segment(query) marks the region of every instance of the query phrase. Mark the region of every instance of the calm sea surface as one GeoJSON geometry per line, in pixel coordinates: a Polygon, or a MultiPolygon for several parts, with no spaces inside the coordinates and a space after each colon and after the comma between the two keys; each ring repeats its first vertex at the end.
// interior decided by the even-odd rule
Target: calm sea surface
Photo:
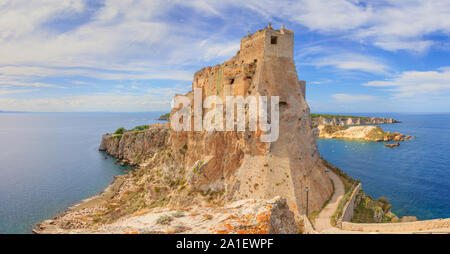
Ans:
{"type": "MultiPolygon", "coordinates": [[[[110,183],[115,175],[126,173],[126,169],[114,164],[112,158],[105,159],[105,154],[97,150],[103,133],[112,132],[119,127],[132,128],[138,125],[155,123],[160,113],[34,113],[32,114],[0,114],[0,233],[30,233],[34,224],[57,215],[70,206],[83,199],[99,193],[110,183]]],[[[319,140],[318,145],[322,156],[343,169],[352,176],[362,181],[364,190],[373,197],[386,196],[390,198],[394,212],[401,216],[406,215],[415,215],[422,219],[450,217],[450,115],[404,115],[380,114],[384,116],[390,116],[404,122],[400,124],[382,125],[385,130],[398,131],[418,138],[403,143],[396,149],[385,148],[383,143],[376,143],[335,140],[319,140]]]]}
{"type": "Polygon", "coordinates": [[[101,135],[108,132],[113,132],[119,127],[132,128],[138,125],[155,123],[160,113],[40,113],[12,114],[0,113],[0,233],[31,233],[31,229],[35,223],[56,216],[70,206],[83,199],[99,193],[112,182],[113,176],[126,173],[126,169],[114,164],[113,158],[105,159],[105,153],[98,151],[101,135]]]}
{"type": "Polygon", "coordinates": [[[378,114],[378,116],[387,116],[403,122],[399,124],[379,125],[386,131],[397,131],[404,134],[418,137],[401,143],[400,147],[392,149],[384,147],[384,143],[336,140],[319,140],[318,145],[320,153],[323,157],[342,169],[353,177],[360,180],[366,193],[374,198],[382,196],[388,197],[393,205],[392,211],[400,216],[414,215],[421,219],[428,219],[450,217],[450,114],[378,114]]]}

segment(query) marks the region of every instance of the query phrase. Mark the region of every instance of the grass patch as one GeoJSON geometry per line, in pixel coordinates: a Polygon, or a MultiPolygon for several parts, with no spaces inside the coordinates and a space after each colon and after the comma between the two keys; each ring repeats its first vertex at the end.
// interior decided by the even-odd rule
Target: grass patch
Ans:
{"type": "Polygon", "coordinates": [[[330,134],[332,134],[338,131],[340,131],[348,129],[349,127],[342,126],[326,125],[325,125],[322,131],[325,133],[330,134]]]}
{"type": "Polygon", "coordinates": [[[311,118],[325,117],[326,118],[368,118],[370,117],[361,116],[357,116],[343,115],[339,115],[323,114],[310,114],[311,116],[311,118]]]}
{"type": "Polygon", "coordinates": [[[168,113],[161,115],[158,119],[158,120],[162,120],[167,121],[170,119],[170,113],[168,113]]]}
{"type": "Polygon", "coordinates": [[[169,215],[163,215],[159,217],[156,222],[157,224],[166,225],[171,225],[169,224],[173,221],[173,217],[169,215]]]}
{"type": "Polygon", "coordinates": [[[356,186],[359,182],[358,180],[354,179],[344,172],[339,168],[335,166],[326,160],[322,158],[321,159],[323,165],[332,171],[337,175],[339,176],[344,185],[345,193],[347,193],[351,192],[352,188],[352,186],[356,186]]]}
{"type": "Polygon", "coordinates": [[[114,133],[114,134],[118,135],[116,134],[120,134],[120,135],[124,133],[125,131],[126,133],[126,129],[123,127],[118,128],[114,133]]]}
{"type": "Polygon", "coordinates": [[[137,126],[131,130],[129,131],[140,131],[149,129],[151,127],[148,125],[144,125],[140,126],[137,126]]]}

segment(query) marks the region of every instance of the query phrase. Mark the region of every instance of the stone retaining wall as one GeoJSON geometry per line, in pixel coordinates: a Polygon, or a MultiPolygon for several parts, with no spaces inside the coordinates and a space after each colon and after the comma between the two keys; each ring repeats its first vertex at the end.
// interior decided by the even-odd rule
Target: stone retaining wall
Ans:
{"type": "Polygon", "coordinates": [[[343,222],[351,221],[354,211],[356,198],[358,194],[362,187],[361,183],[359,183],[353,190],[353,191],[349,199],[343,207],[342,209],[342,213],[341,217],[337,219],[336,224],[340,228],[343,222]]]}
{"type": "Polygon", "coordinates": [[[344,230],[354,231],[371,232],[414,232],[428,230],[435,230],[437,231],[445,229],[447,230],[450,229],[450,218],[445,219],[440,219],[428,220],[412,222],[388,223],[354,223],[343,221],[341,227],[344,230]]]}

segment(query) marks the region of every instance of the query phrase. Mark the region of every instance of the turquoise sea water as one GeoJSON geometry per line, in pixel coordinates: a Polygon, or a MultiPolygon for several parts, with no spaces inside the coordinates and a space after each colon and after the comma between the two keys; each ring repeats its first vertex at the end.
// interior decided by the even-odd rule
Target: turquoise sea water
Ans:
{"type": "Polygon", "coordinates": [[[132,128],[138,125],[154,123],[160,113],[40,113],[12,114],[0,113],[0,233],[30,233],[34,224],[40,221],[54,217],[70,206],[81,200],[103,191],[106,186],[110,184],[114,176],[125,173],[126,169],[114,164],[113,158],[105,159],[105,153],[97,151],[102,135],[107,132],[113,132],[119,127],[132,128]]]}
{"type": "MultiPolygon", "coordinates": [[[[403,134],[417,136],[414,140],[401,142],[401,146],[393,149],[384,147],[385,143],[337,140],[319,140],[318,145],[320,153],[323,157],[342,169],[353,177],[361,181],[365,192],[375,198],[382,196],[388,197],[392,204],[392,211],[400,216],[413,215],[421,219],[428,219],[450,217],[450,114],[377,114],[376,116],[392,117],[403,122],[398,124],[380,125],[384,130],[393,132],[397,131],[403,134]]],[[[362,115],[375,116],[370,114],[362,115]]]]}
{"type": "MultiPolygon", "coordinates": [[[[30,233],[34,224],[57,215],[67,208],[83,199],[99,193],[110,183],[115,175],[126,173],[126,169],[114,164],[112,158],[105,159],[105,154],[97,150],[102,134],[115,131],[118,127],[132,128],[138,125],[155,123],[159,113],[37,113],[35,114],[0,114],[0,233],[30,233]]],[[[364,190],[373,197],[386,196],[390,198],[393,205],[393,211],[399,215],[415,215],[422,219],[450,217],[450,115],[405,115],[377,114],[383,116],[390,116],[404,122],[400,124],[382,125],[384,129],[417,136],[417,138],[403,143],[396,149],[385,148],[383,143],[334,140],[319,140],[318,145],[322,156],[343,169],[352,176],[362,181],[364,190]]]]}

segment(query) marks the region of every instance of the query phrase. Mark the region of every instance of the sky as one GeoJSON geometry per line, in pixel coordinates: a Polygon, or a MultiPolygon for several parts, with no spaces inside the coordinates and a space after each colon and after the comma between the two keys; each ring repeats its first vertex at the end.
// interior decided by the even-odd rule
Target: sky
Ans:
{"type": "Polygon", "coordinates": [[[271,24],[274,29],[279,29],[282,24],[294,32],[294,56],[299,78],[307,82],[307,100],[312,112],[450,112],[450,1],[411,1],[301,0],[297,1],[275,0],[188,0],[0,0],[0,110],[47,112],[132,112],[169,111],[172,95],[185,93],[191,89],[193,74],[203,67],[216,65],[234,56],[239,49],[240,39],[250,32],[254,32],[271,24]]]}

